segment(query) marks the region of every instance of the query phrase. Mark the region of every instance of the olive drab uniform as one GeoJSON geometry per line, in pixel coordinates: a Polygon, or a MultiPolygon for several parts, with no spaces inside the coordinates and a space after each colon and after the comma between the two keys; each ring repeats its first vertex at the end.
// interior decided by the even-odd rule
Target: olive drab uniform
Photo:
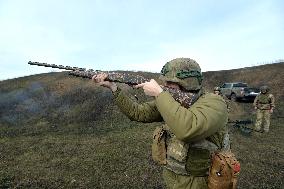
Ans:
{"type": "Polygon", "coordinates": [[[116,103],[124,114],[132,120],[143,122],[162,122],[165,124],[157,131],[162,131],[158,137],[165,137],[166,155],[164,160],[160,164],[164,165],[163,176],[167,188],[180,189],[206,189],[208,172],[210,165],[210,154],[215,151],[223,148],[226,143],[224,139],[226,138],[226,127],[228,116],[226,103],[222,97],[211,93],[203,94],[201,88],[200,70],[196,69],[191,70],[197,63],[191,59],[180,58],[172,60],[165,65],[162,70],[162,74],[160,78],[162,81],[171,77],[171,82],[175,82],[188,91],[200,91],[195,94],[200,98],[196,98],[195,102],[188,108],[184,107],[172,97],[170,93],[166,91],[161,92],[153,101],[142,103],[138,103],[125,92],[119,89],[114,94],[114,98],[116,103]],[[190,65],[189,68],[184,65],[184,61],[186,65],[190,65]]]}
{"type": "Polygon", "coordinates": [[[264,93],[261,92],[255,99],[253,104],[256,109],[256,117],[255,130],[257,131],[261,131],[261,129],[263,121],[264,119],[263,130],[264,132],[268,132],[269,131],[270,123],[271,109],[273,110],[275,107],[275,100],[273,95],[269,93],[268,92],[264,93]]]}
{"type": "Polygon", "coordinates": [[[115,100],[117,104],[126,115],[132,120],[144,122],[149,122],[164,121],[167,132],[167,156],[165,168],[163,172],[164,179],[168,188],[187,188],[206,189],[207,187],[206,179],[210,163],[210,156],[211,152],[222,148],[225,134],[225,128],[227,120],[227,114],[226,105],[223,99],[219,96],[211,94],[204,94],[188,109],[181,107],[179,103],[174,100],[168,92],[163,92],[153,101],[142,104],[139,104],[134,101],[123,91],[119,90],[115,92],[115,100]],[[211,109],[205,108],[209,106],[215,107],[211,109]]]}

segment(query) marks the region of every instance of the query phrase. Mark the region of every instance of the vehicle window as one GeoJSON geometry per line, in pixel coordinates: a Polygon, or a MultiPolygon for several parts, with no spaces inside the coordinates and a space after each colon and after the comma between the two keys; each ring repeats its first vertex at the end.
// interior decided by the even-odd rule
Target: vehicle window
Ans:
{"type": "Polygon", "coordinates": [[[231,84],[224,84],[224,88],[230,88],[231,86],[231,84]]]}
{"type": "Polygon", "coordinates": [[[248,87],[248,85],[244,83],[236,83],[238,84],[233,84],[233,87],[248,87]]]}

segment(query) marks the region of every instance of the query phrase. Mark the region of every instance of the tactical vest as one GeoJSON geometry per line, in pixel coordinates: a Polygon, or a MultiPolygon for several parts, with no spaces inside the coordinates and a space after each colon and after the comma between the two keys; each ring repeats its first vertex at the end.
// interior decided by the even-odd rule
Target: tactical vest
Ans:
{"type": "Polygon", "coordinates": [[[257,108],[263,110],[267,110],[271,108],[271,104],[270,106],[271,100],[271,94],[264,94],[260,93],[257,97],[257,108]]]}
{"type": "Polygon", "coordinates": [[[203,176],[207,176],[210,165],[210,156],[214,151],[224,149],[229,149],[230,147],[229,136],[226,127],[207,138],[197,142],[191,143],[187,143],[180,140],[172,133],[167,125],[164,125],[163,128],[166,132],[166,159],[165,168],[169,169],[177,174],[184,175],[203,176]]]}
{"type": "Polygon", "coordinates": [[[169,169],[177,174],[183,175],[204,176],[208,175],[208,170],[210,166],[210,155],[215,151],[223,149],[226,150],[230,149],[230,144],[228,132],[224,129],[207,138],[197,142],[191,143],[187,143],[180,140],[170,131],[166,125],[164,125],[167,134],[166,137],[166,161],[165,168],[169,169]]]}

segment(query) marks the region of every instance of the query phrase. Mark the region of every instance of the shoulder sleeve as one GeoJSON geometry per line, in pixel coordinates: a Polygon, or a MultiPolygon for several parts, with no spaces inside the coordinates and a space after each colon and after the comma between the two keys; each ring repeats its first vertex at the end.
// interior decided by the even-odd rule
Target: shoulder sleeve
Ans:
{"type": "Polygon", "coordinates": [[[163,121],[163,120],[155,104],[155,101],[146,102],[141,104],[132,99],[123,91],[120,89],[113,93],[114,95],[114,99],[116,103],[120,109],[130,120],[142,122],[154,122],[163,121]]]}
{"type": "Polygon", "coordinates": [[[191,107],[187,109],[180,105],[180,103],[176,102],[168,92],[162,92],[156,99],[156,104],[158,109],[164,120],[169,127],[172,132],[181,140],[189,142],[200,140],[210,136],[226,125],[228,118],[227,106],[223,98],[218,95],[210,94],[206,94],[200,97],[191,107]]]}
{"type": "Polygon", "coordinates": [[[269,93],[270,103],[271,108],[275,108],[275,99],[273,95],[271,93],[270,95],[269,93]]]}

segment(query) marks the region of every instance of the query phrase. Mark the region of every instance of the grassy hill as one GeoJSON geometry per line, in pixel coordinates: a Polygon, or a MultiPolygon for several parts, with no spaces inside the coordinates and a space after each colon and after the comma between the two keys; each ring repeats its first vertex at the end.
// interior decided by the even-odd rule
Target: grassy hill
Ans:
{"type": "MultiPolygon", "coordinates": [[[[0,188],[164,188],[161,176],[161,168],[153,163],[151,159],[151,148],[152,132],[159,123],[144,124],[131,121],[120,112],[118,107],[114,105],[112,95],[109,90],[95,85],[90,80],[69,76],[67,72],[34,75],[0,82],[0,188]]],[[[284,129],[283,125],[284,95],[284,62],[240,69],[211,72],[205,72],[204,84],[206,91],[211,92],[214,86],[220,85],[224,82],[241,81],[246,82],[250,85],[258,87],[265,84],[271,88],[271,92],[275,95],[277,108],[272,118],[271,132],[258,136],[245,136],[238,130],[231,126],[230,132],[233,144],[232,148],[240,161],[242,168],[239,183],[239,188],[281,188],[283,184],[284,129]]],[[[231,117],[235,119],[255,118],[252,103],[244,103],[232,103],[231,117]]],[[[149,99],[139,90],[135,90],[123,85],[130,93],[138,95],[140,102],[149,99]]],[[[141,73],[146,77],[158,79],[159,74],[150,73],[141,73]]]]}

